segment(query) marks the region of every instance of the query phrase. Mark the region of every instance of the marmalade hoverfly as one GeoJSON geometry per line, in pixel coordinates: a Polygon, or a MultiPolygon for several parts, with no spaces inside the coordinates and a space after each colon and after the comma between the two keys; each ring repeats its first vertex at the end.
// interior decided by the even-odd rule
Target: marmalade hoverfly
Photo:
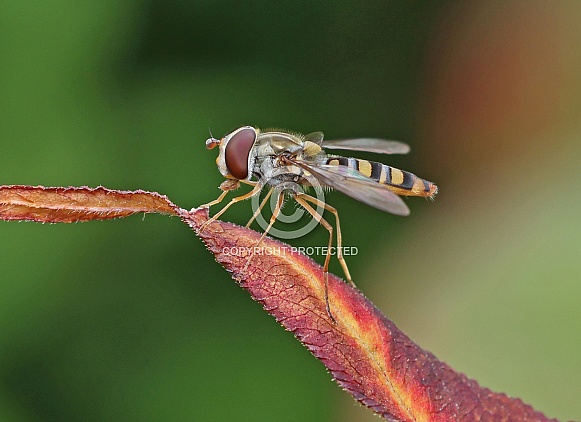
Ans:
{"type": "Polygon", "coordinates": [[[216,160],[219,170],[226,179],[220,186],[222,193],[218,198],[203,206],[208,207],[220,203],[230,191],[236,189],[243,183],[254,187],[249,193],[234,198],[213,217],[204,224],[201,229],[218,218],[233,204],[260,194],[261,190],[267,185],[271,188],[246,227],[252,223],[274,191],[279,195],[268,226],[256,246],[260,244],[280,214],[282,208],[285,192],[290,194],[298,203],[329,231],[329,246],[324,265],[325,297],[328,314],[332,317],[329,306],[327,279],[333,235],[333,228],[312,205],[330,212],[335,216],[337,231],[337,257],[348,281],[354,285],[342,253],[342,243],[339,219],[337,210],[323,201],[289,186],[295,185],[313,186],[315,180],[325,187],[337,190],[357,200],[389,213],[406,216],[410,213],[408,207],[398,195],[427,197],[433,199],[438,190],[436,185],[411,173],[376,162],[326,154],[324,148],[371,152],[383,154],[407,154],[410,146],[400,142],[371,138],[323,141],[323,132],[316,132],[306,135],[279,130],[262,130],[249,126],[243,126],[228,134],[221,139],[209,138],[205,144],[209,150],[219,145],[219,154],[216,160]]]}

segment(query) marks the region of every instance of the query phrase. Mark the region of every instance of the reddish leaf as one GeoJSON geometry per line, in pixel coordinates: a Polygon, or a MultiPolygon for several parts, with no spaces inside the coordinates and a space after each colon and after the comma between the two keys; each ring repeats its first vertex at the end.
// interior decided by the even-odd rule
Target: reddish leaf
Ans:
{"type": "Polygon", "coordinates": [[[220,220],[209,224],[202,233],[198,232],[208,218],[208,209],[200,209],[189,212],[176,206],[163,195],[142,191],[117,191],[104,188],[54,188],[19,186],[0,186],[0,220],[29,220],[43,222],[72,222],[116,218],[142,212],[178,215],[196,231],[216,258],[251,295],[287,329],[291,331],[329,370],[337,381],[359,401],[387,419],[409,421],[490,420],[497,421],[549,421],[546,417],[521,401],[480,387],[476,382],[457,372],[415,344],[363,296],[360,292],[333,275],[329,275],[329,298],[334,321],[330,319],[325,307],[322,268],[308,257],[294,252],[289,245],[267,238],[261,244],[257,251],[253,252],[261,234],[220,220]],[[254,253],[248,265],[249,253],[254,253]]]}
{"type": "MultiPolygon", "coordinates": [[[[476,382],[457,372],[415,344],[358,291],[334,275],[329,274],[329,294],[331,310],[336,323],[330,319],[325,308],[322,268],[308,257],[293,252],[290,246],[268,238],[262,242],[245,270],[249,254],[255,247],[260,237],[259,233],[228,223],[217,221],[208,225],[199,235],[216,258],[251,295],[288,330],[292,332],[329,369],[336,381],[362,403],[388,420],[421,421],[478,421],[482,420],[515,421],[545,421],[550,420],[521,401],[480,387],[476,382]]],[[[182,214],[182,219],[197,231],[207,219],[207,209],[201,209],[182,214]]]]}
{"type": "Polygon", "coordinates": [[[86,187],[73,187],[63,188],[59,187],[5,186],[0,186],[0,220],[21,220],[56,223],[61,222],[73,222],[95,220],[102,220],[123,217],[137,213],[158,213],[176,215],[177,207],[166,197],[157,193],[142,191],[124,191],[110,190],[103,187],[92,188],[86,187]]]}

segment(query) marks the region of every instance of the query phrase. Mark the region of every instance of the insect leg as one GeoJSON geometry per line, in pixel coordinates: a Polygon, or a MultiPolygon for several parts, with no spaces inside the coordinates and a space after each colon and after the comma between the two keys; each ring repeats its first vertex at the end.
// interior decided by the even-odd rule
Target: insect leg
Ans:
{"type": "Polygon", "coordinates": [[[275,188],[271,188],[263,200],[260,204],[258,208],[255,212],[251,219],[250,219],[245,227],[248,228],[251,224],[256,218],[262,210],[264,207],[266,203],[272,194],[275,188]]]}
{"type": "MultiPolygon", "coordinates": [[[[254,246],[248,259],[243,270],[246,271],[254,255],[254,249],[257,248],[266,236],[268,232],[271,228],[278,217],[281,211],[284,200],[284,191],[279,192],[277,202],[272,215],[270,219],[269,224],[258,241],[254,246]]],[[[271,189],[270,194],[273,189],[271,189]]]]}
{"type": "Polygon", "coordinates": [[[328,266],[330,261],[333,236],[333,227],[307,202],[308,198],[317,201],[316,199],[311,197],[308,195],[300,193],[294,193],[294,199],[305,209],[322,225],[329,231],[329,239],[327,253],[323,267],[324,283],[324,295],[327,313],[333,322],[336,322],[331,312],[329,301],[328,288],[328,266]]]}
{"type": "Polygon", "coordinates": [[[210,207],[219,203],[223,200],[228,193],[229,191],[226,190],[222,192],[218,198],[210,202],[199,207],[200,208],[210,208],[210,207]]]}
{"type": "MultiPolygon", "coordinates": [[[[219,218],[229,207],[235,203],[242,201],[251,197],[259,193],[263,186],[259,183],[246,181],[245,183],[255,186],[249,193],[234,198],[214,216],[206,221],[200,228],[199,233],[202,233],[207,226],[209,224],[213,222],[219,218]]],[[[211,202],[217,203],[221,201],[227,192],[227,191],[223,192],[218,199],[211,202]]]]}
{"type": "Polygon", "coordinates": [[[225,197],[229,191],[235,190],[240,187],[240,182],[248,184],[252,186],[256,186],[257,182],[253,182],[242,180],[232,179],[228,179],[220,184],[219,189],[223,191],[220,196],[216,199],[210,202],[200,206],[197,208],[208,208],[221,202],[225,197]]]}
{"type": "Polygon", "coordinates": [[[339,216],[337,210],[333,207],[320,200],[309,195],[304,194],[300,194],[303,199],[310,202],[315,204],[316,206],[325,208],[328,211],[334,214],[336,222],[337,234],[337,258],[343,270],[347,280],[351,285],[355,287],[355,285],[352,279],[345,260],[342,253],[342,237],[340,225],[339,216]]]}

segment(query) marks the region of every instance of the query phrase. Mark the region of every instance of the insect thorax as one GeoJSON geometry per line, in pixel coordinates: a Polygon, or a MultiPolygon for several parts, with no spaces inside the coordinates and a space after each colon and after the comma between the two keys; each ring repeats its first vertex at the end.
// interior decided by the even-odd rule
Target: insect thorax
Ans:
{"type": "Polygon", "coordinates": [[[299,161],[307,161],[311,162],[323,158],[318,156],[308,157],[304,157],[301,150],[298,154],[292,155],[286,152],[277,155],[261,156],[256,156],[254,161],[253,170],[253,175],[264,184],[283,189],[289,189],[289,185],[300,185],[307,186],[311,185],[309,177],[305,176],[305,171],[300,167],[293,165],[289,165],[284,162],[284,157],[290,157],[299,161]]]}
{"type": "Polygon", "coordinates": [[[265,157],[256,157],[253,168],[253,175],[265,185],[278,186],[289,183],[301,184],[303,177],[303,170],[296,166],[290,166],[281,163],[281,156],[267,156],[265,157]]]}

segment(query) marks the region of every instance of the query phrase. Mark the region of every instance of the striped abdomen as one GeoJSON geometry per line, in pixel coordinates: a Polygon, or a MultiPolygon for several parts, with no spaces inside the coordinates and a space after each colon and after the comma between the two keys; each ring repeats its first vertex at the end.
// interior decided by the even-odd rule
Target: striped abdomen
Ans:
{"type": "Polygon", "coordinates": [[[438,189],[436,185],[413,174],[378,162],[369,161],[361,159],[341,157],[328,157],[326,163],[328,165],[341,166],[345,166],[355,170],[365,176],[385,185],[389,189],[398,195],[432,197],[436,195],[438,189]]]}

